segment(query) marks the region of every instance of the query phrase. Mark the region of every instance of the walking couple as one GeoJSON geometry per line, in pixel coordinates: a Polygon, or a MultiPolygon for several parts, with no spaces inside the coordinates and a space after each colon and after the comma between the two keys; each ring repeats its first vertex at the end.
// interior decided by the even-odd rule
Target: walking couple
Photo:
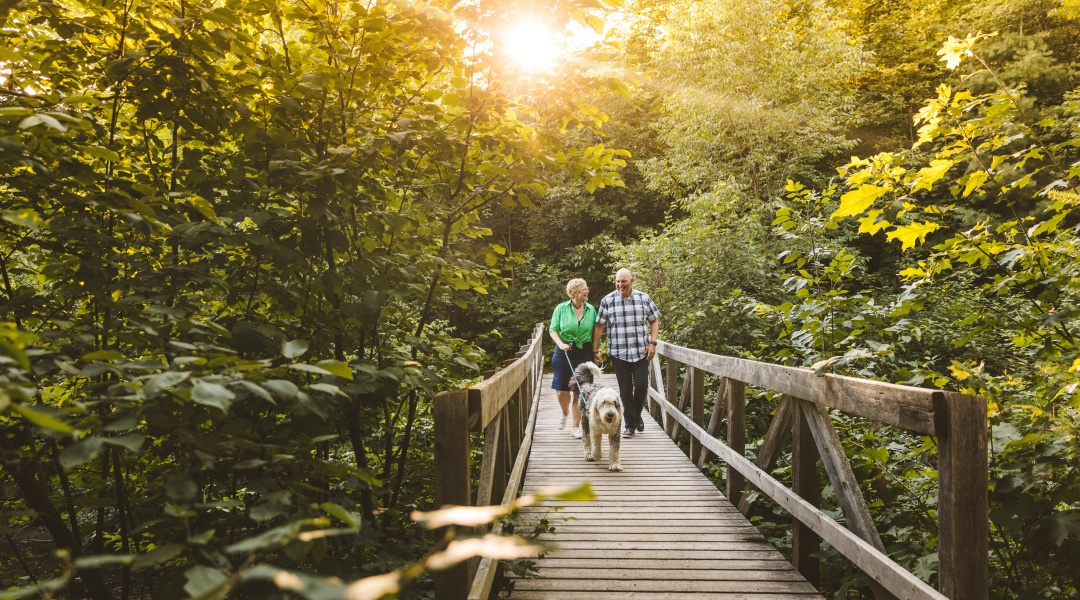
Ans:
{"type": "Polygon", "coordinates": [[[623,268],[616,273],[614,290],[602,299],[598,310],[587,302],[589,290],[584,279],[573,279],[568,282],[566,292],[570,299],[555,307],[548,331],[556,347],[552,358],[553,374],[552,387],[556,392],[562,411],[559,428],[564,428],[569,415],[573,415],[572,436],[581,438],[579,409],[576,400],[572,403],[569,384],[576,366],[590,360],[598,365],[602,364],[600,339],[606,332],[608,352],[618,383],[624,410],[624,439],[644,430],[642,414],[648,388],[648,365],[655,354],[659,324],[659,311],[649,294],[633,289],[633,276],[630,270],[623,268]]]}

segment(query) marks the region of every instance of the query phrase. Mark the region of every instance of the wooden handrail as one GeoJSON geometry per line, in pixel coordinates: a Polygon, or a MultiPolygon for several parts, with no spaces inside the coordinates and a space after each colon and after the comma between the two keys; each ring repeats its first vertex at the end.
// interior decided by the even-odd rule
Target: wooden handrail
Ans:
{"type": "MultiPolygon", "coordinates": [[[[435,396],[433,406],[435,449],[435,504],[440,507],[448,505],[488,505],[497,497],[505,504],[515,499],[521,485],[531,445],[544,362],[542,347],[544,324],[538,322],[529,341],[511,364],[471,388],[444,392],[435,396]],[[470,431],[483,430],[483,455],[475,501],[471,489],[471,452],[470,431]]],[[[487,598],[497,563],[484,559],[463,564],[435,573],[437,600],[464,600],[475,587],[480,598],[487,598]]]]}
{"type": "Polygon", "coordinates": [[[863,570],[876,583],[875,594],[878,598],[949,599],[985,599],[988,593],[988,478],[986,444],[986,402],[979,397],[832,375],[819,376],[810,370],[716,355],[661,342],[651,366],[649,398],[662,415],[666,430],[676,438],[680,429],[690,433],[694,450],[703,445],[700,457],[711,451],[728,464],[728,496],[744,513],[749,509],[741,490],[744,478],[789,511],[797,520],[793,549],[795,566],[812,582],[817,580],[817,563],[809,557],[819,535],[863,570]],[[829,419],[827,407],[938,438],[939,498],[939,593],[887,557],[853,473],[829,419]],[[743,386],[747,384],[784,394],[755,465],[741,455],[745,436],[743,386]],[[708,432],[703,427],[701,372],[725,377],[721,388],[728,418],[728,444],[714,437],[719,421],[715,414],[708,432]],[[820,489],[817,482],[816,459],[821,457],[849,526],[845,528],[814,506],[820,489]],[[794,490],[785,487],[767,473],[787,433],[792,433],[794,490]],[[692,416],[685,415],[686,401],[675,404],[679,362],[688,367],[683,397],[689,400],[692,416]],[[659,356],[667,358],[666,393],[662,385],[659,356]]]}
{"type": "MultiPolygon", "coordinates": [[[[502,499],[501,505],[508,505],[516,499],[521,488],[532,445],[537,415],[539,410],[540,386],[536,384],[529,412],[527,428],[502,499]]],[[[489,597],[496,572],[498,561],[490,557],[485,557],[481,560],[473,580],[468,600],[485,600],[489,597]]],[[[503,525],[500,521],[493,527],[492,533],[499,535],[503,533],[503,525]]]]}
{"type": "Polygon", "coordinates": [[[927,435],[935,435],[933,412],[936,398],[942,396],[944,392],[830,374],[819,376],[812,370],[717,355],[660,342],[657,349],[660,355],[711,374],[722,376],[751,385],[790,395],[851,414],[927,435]]]}

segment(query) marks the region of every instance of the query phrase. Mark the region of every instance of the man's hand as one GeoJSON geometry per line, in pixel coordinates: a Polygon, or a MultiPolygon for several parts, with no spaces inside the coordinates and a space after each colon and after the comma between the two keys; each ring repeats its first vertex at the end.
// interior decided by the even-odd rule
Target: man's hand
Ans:
{"type": "Polygon", "coordinates": [[[652,344],[648,344],[645,357],[647,361],[651,361],[655,354],[656,350],[656,346],[652,344]]]}

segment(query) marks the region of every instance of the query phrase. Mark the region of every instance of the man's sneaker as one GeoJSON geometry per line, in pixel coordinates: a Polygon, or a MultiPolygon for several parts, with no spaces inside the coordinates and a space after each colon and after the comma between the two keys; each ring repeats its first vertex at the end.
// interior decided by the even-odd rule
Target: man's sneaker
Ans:
{"type": "Polygon", "coordinates": [[[561,430],[565,428],[566,423],[567,419],[567,415],[563,414],[560,418],[558,424],[558,429],[561,430]]]}
{"type": "Polygon", "coordinates": [[[627,426],[623,432],[622,435],[623,438],[629,438],[633,437],[635,433],[635,429],[631,426],[627,426]]]}
{"type": "Polygon", "coordinates": [[[644,430],[644,421],[642,420],[638,422],[637,428],[636,428],[638,432],[643,432],[644,430]]]}
{"type": "Polygon", "coordinates": [[[572,434],[573,438],[578,439],[582,438],[582,431],[580,427],[573,427],[572,430],[572,434]]]}

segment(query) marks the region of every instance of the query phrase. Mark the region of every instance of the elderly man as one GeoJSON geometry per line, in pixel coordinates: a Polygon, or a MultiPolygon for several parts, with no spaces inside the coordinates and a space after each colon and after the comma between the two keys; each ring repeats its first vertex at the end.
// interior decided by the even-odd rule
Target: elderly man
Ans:
{"type": "Polygon", "coordinates": [[[607,331],[608,351],[617,378],[624,407],[624,438],[632,437],[636,431],[644,431],[644,422],[641,415],[648,390],[648,366],[655,353],[658,336],[659,311],[649,295],[640,291],[633,290],[633,277],[630,270],[623,268],[617,272],[615,280],[616,290],[605,296],[600,303],[592,335],[593,361],[600,365],[601,356],[599,343],[602,335],[607,331]]]}

